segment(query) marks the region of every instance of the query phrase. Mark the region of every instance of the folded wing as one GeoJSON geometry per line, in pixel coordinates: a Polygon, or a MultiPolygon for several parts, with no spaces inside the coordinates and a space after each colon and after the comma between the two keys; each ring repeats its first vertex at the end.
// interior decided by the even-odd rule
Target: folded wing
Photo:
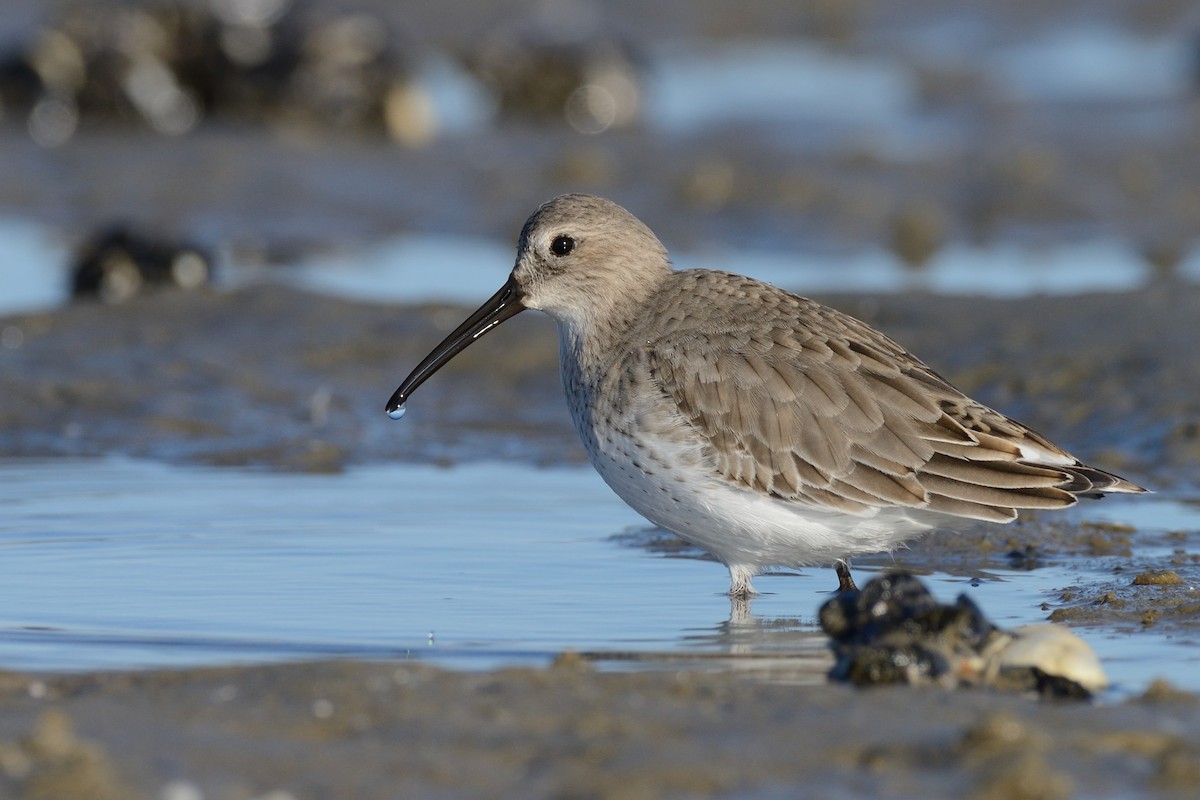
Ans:
{"type": "Polygon", "coordinates": [[[1011,521],[1021,508],[1056,508],[1073,504],[1077,497],[1144,490],[1112,474],[1085,465],[1032,430],[968,398],[894,342],[860,321],[818,304],[790,296],[794,301],[767,335],[760,323],[742,336],[706,336],[705,325],[677,326],[660,340],[647,342],[641,353],[656,385],[709,444],[713,467],[724,476],[757,491],[846,513],[867,515],[884,506],[906,506],[983,520],[1011,521]]]}

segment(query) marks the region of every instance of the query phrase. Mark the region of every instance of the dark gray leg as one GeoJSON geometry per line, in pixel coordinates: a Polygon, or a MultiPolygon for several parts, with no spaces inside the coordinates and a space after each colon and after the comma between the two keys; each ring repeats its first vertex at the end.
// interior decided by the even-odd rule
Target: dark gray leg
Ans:
{"type": "Polygon", "coordinates": [[[855,583],[852,576],[847,562],[840,560],[835,563],[835,568],[839,582],[838,592],[850,591],[857,591],[858,588],[855,583]]]}

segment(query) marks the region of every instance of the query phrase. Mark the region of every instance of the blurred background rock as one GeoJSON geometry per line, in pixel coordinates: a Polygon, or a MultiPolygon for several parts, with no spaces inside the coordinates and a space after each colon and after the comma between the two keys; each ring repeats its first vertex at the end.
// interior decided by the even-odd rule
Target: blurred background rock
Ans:
{"type": "Polygon", "coordinates": [[[481,0],[452,4],[395,4],[377,0],[142,0],[85,2],[10,1],[0,22],[0,215],[36,220],[66,236],[76,249],[120,220],[155,238],[189,243],[236,262],[291,260],[300,254],[414,231],[510,238],[532,206],[563,190],[597,191],[633,207],[676,249],[739,248],[840,253],[876,248],[914,270],[925,268],[953,245],[1044,244],[1111,236],[1139,255],[1157,278],[1169,278],[1196,253],[1200,216],[1200,6],[1184,0],[1074,0],[1062,3],[961,4],[926,0],[830,0],[798,6],[762,1],[642,4],[627,0],[481,0]]]}

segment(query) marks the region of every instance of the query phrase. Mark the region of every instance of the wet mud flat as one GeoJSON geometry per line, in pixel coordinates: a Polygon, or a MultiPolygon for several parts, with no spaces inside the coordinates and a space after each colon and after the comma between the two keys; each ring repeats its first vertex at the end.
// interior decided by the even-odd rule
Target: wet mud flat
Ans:
{"type": "Polygon", "coordinates": [[[735,672],[598,673],[578,658],[565,657],[549,668],[461,674],[412,664],[339,663],[64,676],[0,675],[0,789],[7,798],[87,797],[93,800],[180,797],[232,800],[245,798],[542,797],[551,798],[790,797],[801,787],[820,796],[1067,798],[1077,796],[1191,797],[1200,778],[1200,699],[1159,684],[1123,703],[1099,707],[1073,703],[1038,703],[996,693],[898,689],[855,691],[842,686],[793,686],[748,679],[735,672]]]}
{"type": "MultiPolygon", "coordinates": [[[[523,314],[466,352],[423,390],[424,397],[402,424],[386,420],[382,407],[401,377],[466,314],[464,308],[357,303],[264,284],[230,291],[164,292],[117,306],[83,302],[58,310],[0,318],[5,344],[0,353],[0,456],[90,455],[114,453],[172,461],[322,471],[384,459],[431,461],[515,457],[541,464],[582,459],[558,386],[556,336],[552,323],[535,312],[523,314]]],[[[1079,456],[1159,489],[1194,485],[1200,460],[1200,365],[1193,352],[1200,329],[1200,287],[1166,281],[1138,292],[1010,299],[935,296],[919,293],[821,298],[887,332],[967,393],[1051,436],[1079,456]]]]}
{"type": "MultiPolygon", "coordinates": [[[[925,29],[991,30],[1023,42],[1097,17],[1152,36],[1178,28],[1187,4],[1072,4],[953,9],[933,3],[826,3],[813,6],[696,4],[684,15],[622,0],[615,16],[648,38],[800,35],[849,44],[848,53],[884,54],[914,77],[914,108],[881,126],[924,135],[947,125],[951,147],[896,151],[876,137],[803,126],[801,136],[737,126],[665,134],[637,126],[596,138],[528,124],[491,126],[408,149],[365,132],[347,136],[304,127],[270,135],[225,122],[174,138],[100,125],[51,150],[29,140],[15,108],[5,108],[0,210],[56,225],[73,241],[120,216],[153,232],[182,234],[241,259],[289,263],[301,252],[413,230],[510,238],[534,205],[569,187],[610,195],[640,214],[675,248],[709,244],[844,247],[904,238],[993,243],[1117,231],[1168,275],[1200,221],[1195,98],[1023,103],[1000,90],[975,54],[925,57],[925,29]]],[[[990,693],[784,685],[726,670],[600,672],[568,657],[552,668],[458,673],[410,663],[328,663],[63,675],[0,674],[0,798],[254,798],[798,796],[980,797],[1193,796],[1200,781],[1200,700],[1164,687],[1097,705],[1048,703],[990,693]]],[[[554,463],[583,459],[560,396],[552,325],[524,314],[462,355],[425,388],[403,424],[387,421],[382,405],[406,371],[465,315],[463,308],[362,305],[266,285],[146,296],[117,307],[90,304],[0,319],[0,457],[124,454],[156,460],[322,473],[389,459],[444,463],[485,458],[554,463]]],[[[1164,282],[1134,293],[1009,300],[906,295],[823,298],[885,330],[965,391],[1044,432],[1081,457],[1169,495],[1192,498],[1200,471],[1200,288],[1164,282]]],[[[903,565],[972,575],[993,565],[1056,563],[1089,567],[1044,610],[1057,621],[1127,634],[1132,649],[1147,632],[1195,638],[1198,531],[1147,534],[1134,526],[1066,526],[1047,514],[1013,526],[932,534],[898,557],[903,565]]],[[[504,3],[467,15],[436,4],[413,8],[366,1],[448,54],[473,47],[504,20],[527,12],[504,3]]],[[[46,4],[27,0],[2,25],[37,30],[46,4]]]]}
{"type": "MultiPolygon", "coordinates": [[[[552,668],[463,673],[408,663],[327,663],[65,675],[3,674],[0,686],[0,790],[12,797],[181,797],[230,798],[277,797],[514,796],[554,797],[789,796],[796,786],[820,787],[828,795],[1061,798],[1098,793],[1186,797],[1200,781],[1200,699],[1158,684],[1140,696],[1093,705],[1053,703],[987,692],[797,686],[751,678],[736,670],[666,669],[629,673],[600,672],[568,655],[552,668]]],[[[0,319],[8,346],[0,351],[0,454],[11,456],[123,453],[171,462],[250,465],[276,470],[327,471],[385,459],[447,462],[489,457],[553,463],[580,459],[558,387],[554,328],[532,313],[512,321],[448,367],[400,425],[385,418],[382,405],[403,372],[464,315],[461,308],[369,305],[263,285],[235,290],[149,295],[117,307],[91,304],[0,319]]],[[[1184,498],[1197,481],[1200,366],[1194,357],[1200,287],[1164,285],[1134,293],[1012,300],[903,295],[825,298],[887,331],[964,389],[1048,433],[1078,455],[1184,498]]],[[[927,536],[899,558],[906,566],[973,569],[1018,558],[1102,563],[1112,582],[1068,588],[1046,613],[1064,622],[1128,631],[1133,648],[1140,630],[1192,635],[1197,617],[1196,531],[1180,531],[1152,541],[1135,528],[1064,526],[1045,515],[1016,526],[927,536]],[[1175,585],[1134,580],[1160,568],[1181,576],[1175,585]]]]}

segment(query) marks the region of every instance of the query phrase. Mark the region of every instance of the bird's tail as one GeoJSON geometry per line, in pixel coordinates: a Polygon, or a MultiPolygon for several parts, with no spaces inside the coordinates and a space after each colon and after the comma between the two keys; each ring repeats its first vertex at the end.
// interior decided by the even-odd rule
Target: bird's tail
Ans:
{"type": "Polygon", "coordinates": [[[1081,464],[1053,467],[1071,475],[1071,479],[1068,483],[1062,484],[1058,487],[1074,495],[1083,497],[1098,498],[1110,493],[1146,493],[1151,491],[1118,476],[1100,469],[1081,464]]]}

